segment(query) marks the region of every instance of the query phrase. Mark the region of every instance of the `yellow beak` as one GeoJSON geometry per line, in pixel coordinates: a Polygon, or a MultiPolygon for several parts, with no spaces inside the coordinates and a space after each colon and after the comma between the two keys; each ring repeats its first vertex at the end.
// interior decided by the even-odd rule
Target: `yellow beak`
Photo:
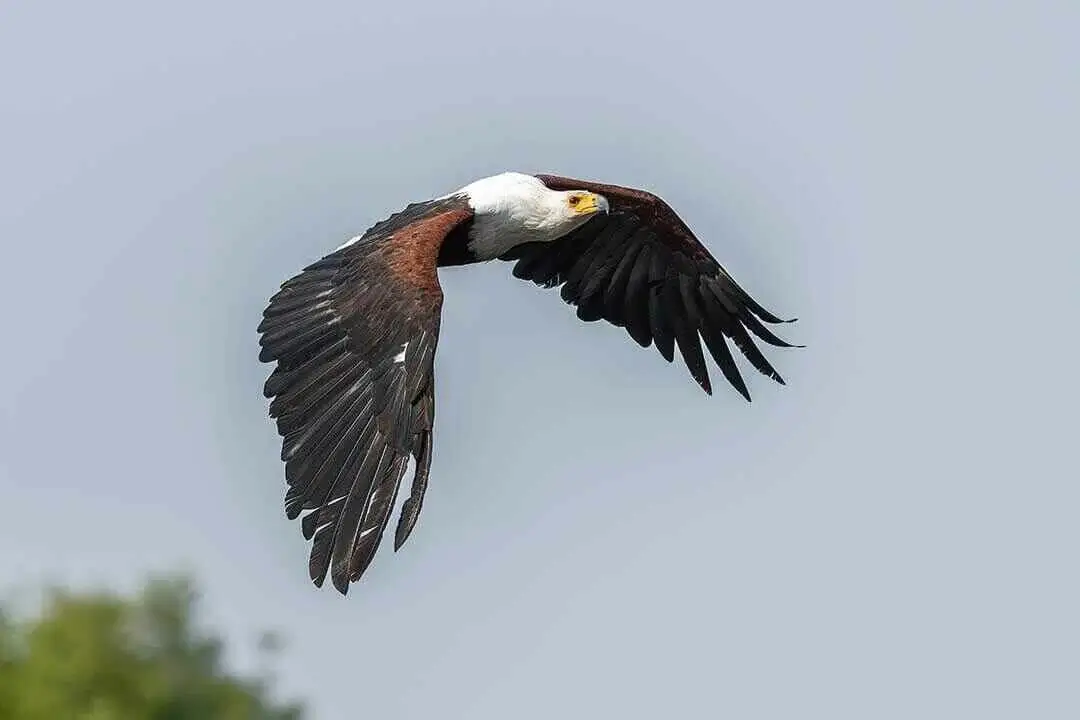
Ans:
{"type": "Polygon", "coordinates": [[[599,212],[609,213],[609,204],[606,198],[593,192],[582,196],[580,200],[575,207],[576,211],[581,214],[591,214],[599,212]]]}

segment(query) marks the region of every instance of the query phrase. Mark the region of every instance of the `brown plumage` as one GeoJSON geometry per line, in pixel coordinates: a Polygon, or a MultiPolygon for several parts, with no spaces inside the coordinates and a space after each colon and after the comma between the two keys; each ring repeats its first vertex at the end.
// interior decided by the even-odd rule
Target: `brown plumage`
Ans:
{"type": "Polygon", "coordinates": [[[431,436],[434,420],[433,359],[438,336],[442,298],[434,260],[448,231],[472,217],[467,205],[459,200],[434,207],[414,208],[374,227],[361,239],[309,266],[285,284],[269,303],[260,326],[263,361],[278,361],[264,389],[283,441],[282,459],[286,464],[286,512],[290,520],[309,510],[302,523],[304,537],[313,540],[309,572],[316,585],[321,585],[328,571],[336,588],[344,594],[350,581],[358,580],[370,562],[384,530],[410,454],[417,460],[412,493],[398,525],[396,545],[403,544],[418,517],[431,460],[431,436]],[[405,345],[403,363],[394,361],[405,345]]]}
{"type": "Polygon", "coordinates": [[[665,360],[672,361],[676,344],[693,378],[711,394],[702,341],[730,383],[749,400],[749,393],[726,341],[731,340],[756,369],[782,383],[782,379],[756,346],[750,334],[774,346],[790,347],[762,325],[783,322],[752,299],[708,252],[670,206],[651,192],[548,175],[506,174],[478,181],[449,196],[409,205],[285,282],[267,304],[260,327],[261,361],[277,363],[263,388],[281,437],[287,484],[284,509],[291,520],[301,516],[303,537],[312,541],[309,570],[312,581],[320,587],[328,574],[341,594],[368,568],[385,530],[410,456],[417,467],[395,531],[394,548],[401,548],[417,523],[431,469],[435,405],[433,367],[443,298],[436,268],[501,258],[516,261],[512,274],[547,287],[562,286],[561,295],[585,322],[601,319],[622,327],[643,347],[654,343],[665,360]]]}

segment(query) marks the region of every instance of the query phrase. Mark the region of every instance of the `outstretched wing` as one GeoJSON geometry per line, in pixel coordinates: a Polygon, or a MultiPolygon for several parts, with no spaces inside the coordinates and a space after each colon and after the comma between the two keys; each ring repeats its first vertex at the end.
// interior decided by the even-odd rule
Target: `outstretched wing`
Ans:
{"type": "Polygon", "coordinates": [[[562,300],[577,307],[577,316],[584,321],[604,320],[626,329],[631,337],[644,348],[653,343],[668,362],[673,360],[675,343],[693,378],[711,395],[711,383],[700,343],[701,339],[727,379],[748,401],[751,397],[726,342],[731,340],[756,369],[780,383],[785,382],[756,345],[750,333],[772,346],[793,347],[763,325],[785,322],[763,308],[721,266],[667,203],[647,191],[551,175],[536,175],[551,190],[587,190],[607,197],[611,212],[596,217],[569,234],[551,243],[526,243],[509,250],[501,259],[517,261],[512,274],[545,287],[560,286],[562,300]]]}
{"type": "Polygon", "coordinates": [[[285,498],[286,515],[293,520],[303,513],[302,532],[312,543],[309,566],[312,581],[320,587],[329,571],[334,586],[344,595],[350,582],[358,580],[372,560],[386,526],[410,455],[417,461],[410,497],[406,500],[396,529],[395,550],[404,543],[417,520],[430,469],[434,410],[433,362],[439,330],[442,295],[436,265],[439,248],[449,232],[472,217],[471,211],[461,198],[415,204],[372,227],[361,237],[319,260],[283,284],[266,307],[260,327],[261,361],[278,363],[263,388],[280,435],[288,489],[285,498]]]}

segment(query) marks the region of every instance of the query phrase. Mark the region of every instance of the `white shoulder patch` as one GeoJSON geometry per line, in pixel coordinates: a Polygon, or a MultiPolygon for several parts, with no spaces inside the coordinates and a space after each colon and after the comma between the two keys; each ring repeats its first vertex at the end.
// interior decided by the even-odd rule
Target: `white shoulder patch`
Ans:
{"type": "Polygon", "coordinates": [[[357,235],[351,238],[341,245],[336,248],[334,252],[339,251],[354,244],[361,239],[362,239],[363,235],[357,235]]]}

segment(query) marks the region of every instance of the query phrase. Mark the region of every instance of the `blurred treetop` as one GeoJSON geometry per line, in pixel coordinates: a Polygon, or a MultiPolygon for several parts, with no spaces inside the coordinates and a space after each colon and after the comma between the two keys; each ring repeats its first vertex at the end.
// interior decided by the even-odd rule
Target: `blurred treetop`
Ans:
{"type": "MultiPolygon", "coordinates": [[[[19,618],[0,609],[0,719],[11,720],[300,720],[304,715],[300,704],[274,704],[267,678],[240,678],[223,667],[223,639],[197,629],[194,616],[197,596],[187,578],[153,578],[132,598],[110,593],[77,593],[61,590],[51,591],[38,617],[19,618]]],[[[259,650],[271,652],[277,646],[269,635],[259,650]]]]}

